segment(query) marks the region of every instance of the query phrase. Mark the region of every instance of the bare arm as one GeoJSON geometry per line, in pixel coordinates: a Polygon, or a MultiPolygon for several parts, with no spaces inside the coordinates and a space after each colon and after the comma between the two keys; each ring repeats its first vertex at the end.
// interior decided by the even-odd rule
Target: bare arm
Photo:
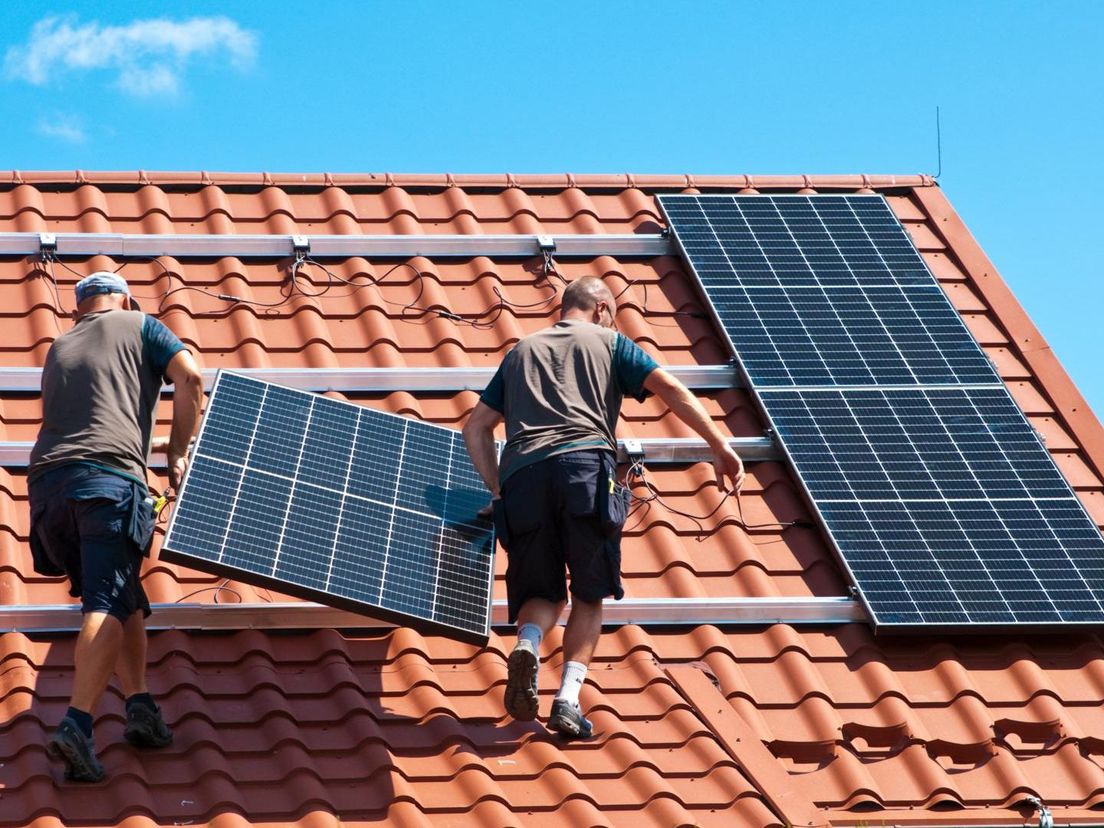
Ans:
{"type": "Polygon", "coordinates": [[[463,429],[463,435],[468,452],[474,466],[495,498],[500,497],[500,486],[498,460],[495,447],[494,429],[503,419],[500,413],[480,401],[472,411],[463,429]]]}
{"type": "Polygon", "coordinates": [[[678,380],[662,368],[657,368],[650,373],[644,383],[644,388],[659,397],[677,417],[707,441],[714,456],[713,464],[717,475],[717,485],[727,491],[734,491],[740,488],[744,480],[744,470],[742,462],[730,446],[727,439],[717,428],[708,414],[690,391],[678,380]],[[726,484],[725,477],[731,481],[731,489],[726,484]]]}
{"type": "Polygon", "coordinates": [[[195,432],[203,401],[203,387],[202,376],[192,354],[185,349],[173,356],[166,369],[167,378],[174,384],[172,428],[166,449],[167,453],[170,484],[174,490],[179,488],[186,470],[189,444],[195,432]]]}

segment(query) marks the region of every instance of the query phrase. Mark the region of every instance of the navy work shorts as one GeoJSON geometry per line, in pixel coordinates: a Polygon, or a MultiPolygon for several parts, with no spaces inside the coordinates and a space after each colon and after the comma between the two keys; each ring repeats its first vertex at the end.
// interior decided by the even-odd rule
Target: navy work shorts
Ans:
{"type": "Polygon", "coordinates": [[[580,451],[557,455],[519,469],[503,483],[501,501],[496,502],[496,532],[509,557],[506,575],[509,621],[514,623],[523,604],[534,597],[556,602],[567,599],[565,568],[570,574],[571,594],[582,601],[596,601],[608,596],[618,599],[624,597],[620,576],[620,543],[625,501],[619,498],[612,520],[609,514],[609,491],[616,472],[614,458],[606,451],[580,451]]]}
{"type": "Polygon", "coordinates": [[[154,516],[143,487],[123,477],[83,464],[68,464],[47,470],[29,484],[31,517],[30,542],[36,573],[49,576],[66,575],[70,581],[70,595],[82,598],[82,612],[104,612],[124,622],[139,609],[147,617],[150,613],[149,602],[139,579],[142,558],[148,551],[153,532],[154,516]]]}

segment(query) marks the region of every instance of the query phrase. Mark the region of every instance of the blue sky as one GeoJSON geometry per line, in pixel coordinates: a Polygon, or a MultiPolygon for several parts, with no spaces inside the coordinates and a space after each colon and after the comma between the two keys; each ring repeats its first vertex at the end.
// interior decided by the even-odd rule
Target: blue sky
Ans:
{"type": "Polygon", "coordinates": [[[1098,369],[1104,271],[1096,251],[1104,213],[1096,188],[1104,178],[1104,49],[1104,4],[1020,3],[549,3],[315,3],[225,2],[141,3],[6,3],[0,13],[0,116],[4,121],[3,166],[24,169],[472,172],[912,173],[936,171],[934,109],[942,107],[943,188],[1100,416],[1104,414],[1104,373],[1098,369]]]}

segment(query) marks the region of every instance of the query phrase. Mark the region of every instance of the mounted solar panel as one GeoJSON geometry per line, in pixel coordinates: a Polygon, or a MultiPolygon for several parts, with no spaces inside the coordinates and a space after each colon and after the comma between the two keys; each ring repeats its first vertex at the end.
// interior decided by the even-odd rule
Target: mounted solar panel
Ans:
{"type": "Polygon", "coordinates": [[[665,196],[659,202],[710,307],[877,627],[904,628],[938,625],[967,629],[1014,625],[1037,627],[1104,623],[1104,539],[882,197],[873,195],[665,196]]]}
{"type": "Polygon", "coordinates": [[[927,388],[923,389],[765,390],[762,396],[769,418],[823,517],[845,561],[882,624],[1054,624],[1064,622],[1100,623],[1104,616],[1104,540],[1014,402],[1003,388],[927,388]]]}
{"type": "Polygon", "coordinates": [[[472,466],[458,431],[222,371],[217,377],[161,552],[162,559],[419,629],[481,644],[489,635],[494,539],[490,522],[476,514],[488,499],[486,488],[472,466]]]}
{"type": "Polygon", "coordinates": [[[759,387],[774,386],[998,383],[999,378],[880,196],[659,196],[659,201],[751,383],[759,387]]]}

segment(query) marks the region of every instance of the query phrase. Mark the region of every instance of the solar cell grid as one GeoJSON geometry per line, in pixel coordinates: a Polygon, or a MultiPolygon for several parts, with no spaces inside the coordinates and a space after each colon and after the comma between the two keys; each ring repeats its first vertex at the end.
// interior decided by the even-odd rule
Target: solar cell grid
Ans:
{"type": "Polygon", "coordinates": [[[995,372],[937,286],[904,289],[896,286],[874,288],[766,287],[749,289],[741,285],[723,285],[708,291],[717,315],[722,320],[749,376],[760,386],[848,385],[994,383],[995,372]]]}
{"type": "Polygon", "coordinates": [[[162,552],[164,558],[401,623],[471,641],[485,641],[488,632],[494,544],[490,522],[476,515],[487,499],[485,488],[470,463],[459,432],[221,371],[209,402],[184,487],[177,501],[162,552]]]}
{"type": "Polygon", "coordinates": [[[661,206],[768,419],[799,475],[877,625],[901,627],[941,624],[957,627],[1104,623],[1104,539],[926,266],[905,231],[881,196],[660,196],[661,206]]]}
{"type": "Polygon", "coordinates": [[[830,196],[806,197],[660,196],[660,203],[676,230],[680,244],[706,283],[714,273],[721,281],[730,280],[734,271],[743,286],[798,286],[931,285],[932,279],[917,251],[878,197],[830,196]]]}
{"type": "Polygon", "coordinates": [[[1018,408],[1002,388],[881,389],[781,391],[763,390],[762,398],[772,424],[810,490],[818,500],[876,498],[1071,498],[1074,494],[1018,408]]]}
{"type": "Polygon", "coordinates": [[[898,223],[880,198],[859,196],[776,197],[704,196],[660,196],[660,201],[722,327],[754,385],[771,386],[997,383],[999,378],[898,223]]]}
{"type": "Polygon", "coordinates": [[[1048,500],[988,500],[982,498],[945,501],[828,501],[819,506],[844,559],[881,624],[943,624],[953,626],[1084,623],[1099,624],[1104,610],[1099,596],[1104,595],[1104,570],[1100,534],[1085,518],[1079,503],[1072,498],[1048,500]]]}

